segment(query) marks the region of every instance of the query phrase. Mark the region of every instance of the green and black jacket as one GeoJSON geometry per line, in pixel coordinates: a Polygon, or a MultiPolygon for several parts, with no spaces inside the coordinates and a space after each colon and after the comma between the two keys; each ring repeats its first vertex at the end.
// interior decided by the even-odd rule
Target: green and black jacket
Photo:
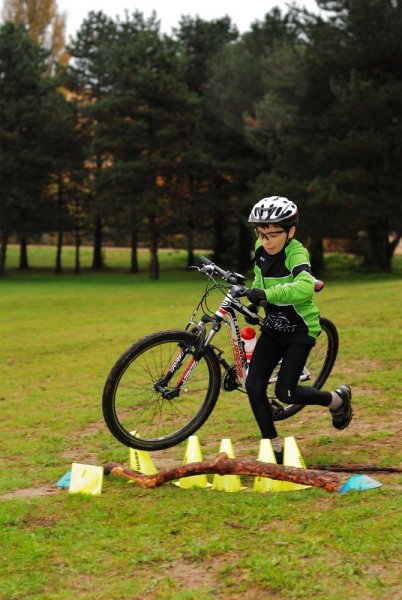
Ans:
{"type": "Polygon", "coordinates": [[[254,272],[255,276],[252,287],[265,290],[268,304],[267,319],[261,331],[267,330],[280,334],[287,334],[286,337],[305,343],[314,343],[321,330],[319,320],[319,311],[313,300],[315,279],[311,272],[308,250],[298,240],[292,239],[286,245],[282,251],[275,255],[268,254],[263,248],[259,239],[256,244],[254,263],[254,272]]]}

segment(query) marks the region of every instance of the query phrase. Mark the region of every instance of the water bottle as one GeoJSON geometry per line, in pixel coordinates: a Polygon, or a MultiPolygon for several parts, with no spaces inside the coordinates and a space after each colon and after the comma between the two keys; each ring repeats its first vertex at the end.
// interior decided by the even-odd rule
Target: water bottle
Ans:
{"type": "Polygon", "coordinates": [[[254,349],[257,341],[255,328],[251,327],[245,327],[240,331],[242,341],[243,341],[247,363],[249,363],[254,349]]]}

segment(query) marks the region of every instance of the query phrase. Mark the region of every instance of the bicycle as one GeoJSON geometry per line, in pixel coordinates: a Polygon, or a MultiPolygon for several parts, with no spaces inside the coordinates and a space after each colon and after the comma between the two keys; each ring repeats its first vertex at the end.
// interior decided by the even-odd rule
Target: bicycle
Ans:
{"type": "MultiPolygon", "coordinates": [[[[200,257],[200,266],[190,267],[208,276],[206,288],[185,329],[160,331],[142,338],[122,354],[110,371],[104,387],[102,403],[104,419],[110,431],[116,439],[125,445],[139,450],[154,451],[164,449],[180,443],[196,432],[206,421],[215,407],[221,388],[227,392],[239,391],[244,393],[248,365],[236,312],[260,325],[264,324],[264,318],[248,308],[240,299],[246,295],[245,277],[238,273],[224,270],[205,257],[200,257]],[[223,324],[228,327],[233,362],[229,364],[224,357],[224,351],[212,343],[223,324]],[[207,298],[215,288],[224,293],[224,297],[218,308],[213,312],[208,309],[207,298]],[[197,322],[195,318],[201,308],[202,315],[197,322]],[[222,283],[214,279],[218,276],[222,279],[222,283]]],[[[320,317],[322,331],[312,351],[300,377],[300,384],[307,382],[320,390],[330,374],[336,359],[338,348],[338,335],[335,325],[324,317],[320,317]]],[[[304,406],[293,404],[284,406],[274,396],[267,395],[276,421],[286,419],[298,413],[304,406]]],[[[272,386],[277,378],[277,369],[268,383],[272,386]]],[[[316,292],[323,287],[322,282],[316,282],[316,292]]]]}

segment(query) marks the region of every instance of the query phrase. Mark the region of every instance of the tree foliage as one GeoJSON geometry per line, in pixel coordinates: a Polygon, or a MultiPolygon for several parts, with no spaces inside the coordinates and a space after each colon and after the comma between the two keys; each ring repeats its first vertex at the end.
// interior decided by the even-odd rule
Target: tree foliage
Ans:
{"type": "Polygon", "coordinates": [[[74,236],[77,250],[76,273],[79,269],[79,248],[84,237],[93,236],[93,268],[103,267],[102,245],[105,238],[131,244],[131,273],[138,271],[137,246],[146,243],[151,250],[150,277],[159,277],[158,246],[173,241],[187,247],[191,263],[195,246],[210,247],[215,258],[233,268],[247,269],[252,245],[247,219],[250,206],[261,197],[276,194],[287,195],[298,202],[302,216],[299,233],[310,246],[317,271],[322,265],[323,238],[345,238],[351,241],[367,267],[388,270],[402,232],[401,191],[402,95],[402,3],[396,0],[318,0],[321,16],[293,7],[285,14],[275,8],[241,37],[228,17],[209,22],[184,16],[171,37],[162,34],[156,13],[147,19],[137,11],[121,19],[112,19],[100,12],[90,12],[68,48],[71,58],[63,73],[64,95],[56,91],[60,83],[48,63],[52,27],[62,40],[62,20],[54,0],[6,0],[6,15],[15,23],[5,23],[0,30],[1,204],[2,266],[4,270],[6,242],[11,234],[25,240],[44,231],[57,231],[59,249],[56,270],[61,271],[61,248],[66,233],[74,236]]]}
{"type": "Polygon", "coordinates": [[[41,124],[46,119],[45,108],[46,98],[49,90],[42,76],[46,66],[46,54],[28,38],[23,27],[9,23],[0,28],[0,112],[1,118],[0,141],[0,220],[2,235],[2,245],[0,265],[0,272],[4,273],[5,257],[8,237],[12,232],[20,236],[25,236],[41,227],[40,221],[43,215],[38,206],[40,198],[40,191],[47,173],[50,157],[43,150],[41,124]]]}
{"type": "Polygon", "coordinates": [[[299,199],[309,222],[305,232],[313,238],[332,237],[360,238],[360,250],[367,266],[389,270],[392,253],[401,236],[401,213],[399,200],[400,180],[399,168],[401,145],[401,50],[397,41],[402,33],[402,5],[388,0],[349,0],[333,2],[322,0],[319,4],[321,8],[331,11],[328,19],[304,13],[296,16],[296,22],[305,35],[280,46],[265,60],[266,78],[266,92],[262,100],[256,104],[255,121],[249,135],[258,148],[273,158],[271,172],[261,180],[264,186],[274,182],[299,199]],[[322,219],[323,212],[330,218],[322,219]]]}

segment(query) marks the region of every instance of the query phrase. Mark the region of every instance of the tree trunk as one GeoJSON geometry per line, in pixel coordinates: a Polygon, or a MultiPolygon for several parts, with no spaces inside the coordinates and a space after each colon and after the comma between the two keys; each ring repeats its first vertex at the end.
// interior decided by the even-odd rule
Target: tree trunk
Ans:
{"type": "Polygon", "coordinates": [[[188,224],[187,235],[187,266],[189,267],[194,265],[195,263],[194,246],[194,238],[195,240],[194,231],[194,227],[193,223],[188,224]]]}
{"type": "Polygon", "coordinates": [[[101,217],[97,216],[95,220],[94,235],[93,261],[92,265],[92,269],[97,270],[104,268],[104,262],[102,250],[103,236],[103,225],[101,217]]]}
{"type": "Polygon", "coordinates": [[[81,271],[80,264],[80,250],[81,240],[80,229],[79,225],[76,225],[75,234],[75,261],[74,274],[78,275],[81,271]]]}
{"type": "Polygon", "coordinates": [[[311,253],[311,268],[314,275],[317,276],[321,273],[324,266],[324,254],[323,237],[315,237],[311,239],[311,245],[310,249],[311,253]]]}
{"type": "Polygon", "coordinates": [[[213,228],[214,232],[213,249],[213,261],[217,263],[221,263],[227,249],[225,242],[224,230],[225,230],[224,224],[224,220],[222,212],[216,209],[213,228]]]}
{"type": "Polygon", "coordinates": [[[55,267],[55,273],[60,274],[62,271],[62,257],[63,235],[63,231],[59,230],[57,234],[56,258],[55,267]]]}
{"type": "Polygon", "coordinates": [[[392,254],[390,251],[388,237],[389,232],[384,218],[382,221],[379,217],[375,222],[370,223],[367,228],[367,242],[364,247],[363,252],[363,266],[370,270],[389,271],[391,270],[392,254]]]}
{"type": "Polygon", "coordinates": [[[58,177],[58,184],[57,207],[57,218],[58,226],[57,239],[56,254],[55,269],[55,273],[60,274],[62,271],[62,262],[61,258],[62,254],[63,236],[63,184],[61,175],[59,172],[58,177]]]}
{"type": "Polygon", "coordinates": [[[400,234],[397,234],[393,239],[388,241],[388,249],[387,254],[390,264],[391,266],[394,253],[400,242],[402,237],[400,234]]]}
{"type": "Polygon", "coordinates": [[[4,228],[2,232],[1,242],[0,253],[0,277],[4,277],[5,276],[5,272],[6,256],[7,252],[8,236],[6,228],[4,228]]]}
{"type": "Polygon", "coordinates": [[[138,231],[134,228],[131,233],[131,254],[130,273],[133,274],[138,273],[139,269],[138,262],[138,231]]]}
{"type": "Polygon", "coordinates": [[[27,239],[25,236],[21,236],[20,241],[20,250],[19,265],[19,269],[22,270],[27,269],[29,268],[28,259],[27,249],[28,243],[27,239]]]}
{"type": "Polygon", "coordinates": [[[154,217],[150,217],[150,254],[149,277],[152,279],[159,279],[159,272],[158,249],[158,236],[154,217]]]}
{"type": "Polygon", "coordinates": [[[195,265],[195,255],[193,249],[188,249],[187,262],[187,266],[189,267],[195,265]]]}
{"type": "Polygon", "coordinates": [[[245,274],[247,273],[251,266],[251,253],[253,249],[253,242],[252,233],[251,228],[247,225],[241,220],[239,220],[238,235],[237,256],[236,267],[240,273],[245,274]]]}

